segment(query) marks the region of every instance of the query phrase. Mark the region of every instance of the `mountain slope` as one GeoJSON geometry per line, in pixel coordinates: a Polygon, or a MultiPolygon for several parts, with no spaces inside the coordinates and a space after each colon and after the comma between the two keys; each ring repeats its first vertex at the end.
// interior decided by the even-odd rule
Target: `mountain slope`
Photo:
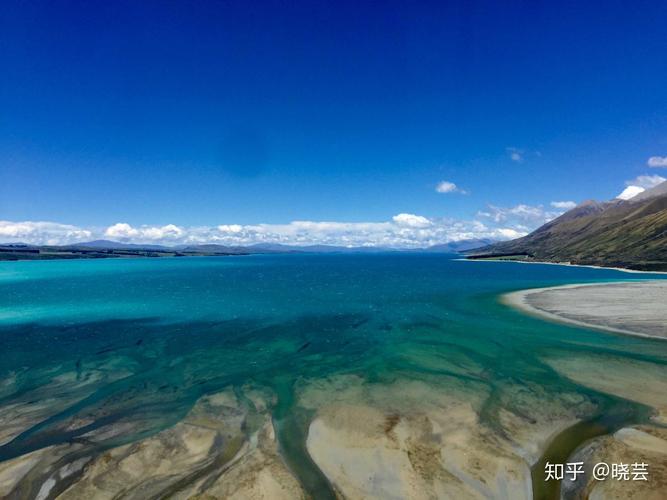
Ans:
{"type": "Polygon", "coordinates": [[[515,240],[494,244],[469,252],[472,259],[496,256],[522,255],[524,259],[532,260],[620,267],[648,270],[667,270],[667,181],[627,201],[615,200],[602,203],[590,201],[581,204],[526,236],[515,240]]]}
{"type": "Polygon", "coordinates": [[[482,238],[480,239],[470,239],[454,241],[447,243],[435,245],[426,248],[425,251],[431,252],[454,253],[459,253],[493,244],[494,240],[487,238],[482,238]]]}

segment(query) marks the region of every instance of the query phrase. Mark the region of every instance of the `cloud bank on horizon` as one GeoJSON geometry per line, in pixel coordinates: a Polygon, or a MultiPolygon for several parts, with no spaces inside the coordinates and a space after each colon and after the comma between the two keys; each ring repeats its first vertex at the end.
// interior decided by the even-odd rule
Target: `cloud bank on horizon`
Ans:
{"type": "MultiPolygon", "coordinates": [[[[180,226],[175,224],[155,225],[144,224],[134,226],[126,222],[118,222],[106,227],[85,227],[53,221],[18,221],[0,220],[0,244],[19,243],[35,245],[67,245],[102,239],[125,243],[173,246],[180,245],[214,244],[242,246],[265,243],[292,245],[325,245],[355,247],[418,248],[464,240],[483,239],[507,240],[524,236],[578,205],[574,200],[550,201],[549,206],[520,204],[510,207],[504,207],[488,204],[471,219],[458,219],[450,217],[429,217],[408,213],[400,213],[385,221],[355,222],[296,220],[287,223],[223,224],[212,226],[180,226]]],[[[659,175],[644,174],[625,182],[625,188],[615,199],[628,200],[647,190],[664,183],[667,179],[659,175]]],[[[456,193],[465,195],[470,193],[453,182],[442,180],[435,187],[436,192],[444,194],[456,193]]],[[[667,156],[652,156],[647,161],[647,166],[655,168],[667,167],[667,156]]],[[[508,153],[522,155],[512,159],[519,162],[523,161],[523,150],[507,147],[508,153]]]]}
{"type": "MultiPolygon", "coordinates": [[[[399,213],[387,221],[373,222],[350,222],[297,220],[282,224],[221,224],[214,226],[180,226],[175,224],[134,226],[126,222],[119,222],[107,227],[85,227],[50,221],[0,221],[0,243],[21,243],[37,245],[67,245],[99,239],[106,239],[124,243],[169,245],[206,244],[235,245],[242,246],[263,243],[274,243],[290,245],[329,245],[355,247],[420,248],[457,241],[483,238],[501,240],[514,239],[525,235],[576,206],[574,200],[551,201],[549,206],[520,204],[510,207],[502,207],[490,204],[477,212],[474,218],[465,220],[448,217],[429,217],[408,213],[399,213]]],[[[626,187],[616,199],[627,200],[667,180],[660,175],[641,175],[625,182],[626,187]]],[[[452,182],[443,180],[436,187],[437,192],[468,194],[452,182]]]]}
{"type": "Polygon", "coordinates": [[[375,222],[296,221],[283,224],[222,224],[215,226],[179,226],[174,224],[134,226],[124,222],[101,228],[86,228],[54,222],[30,221],[16,222],[0,220],[0,243],[22,243],[40,245],[59,245],[79,243],[96,239],[106,239],[127,243],[173,245],[214,243],[224,245],[250,245],[260,243],[276,243],[294,245],[331,245],[352,247],[367,246],[398,248],[417,248],[457,241],[481,238],[510,239],[522,236],[564,212],[568,206],[557,207],[553,202],[554,210],[548,210],[541,206],[518,205],[514,207],[499,207],[490,205],[471,220],[460,220],[449,218],[430,218],[415,214],[399,213],[387,221],[375,222]]]}

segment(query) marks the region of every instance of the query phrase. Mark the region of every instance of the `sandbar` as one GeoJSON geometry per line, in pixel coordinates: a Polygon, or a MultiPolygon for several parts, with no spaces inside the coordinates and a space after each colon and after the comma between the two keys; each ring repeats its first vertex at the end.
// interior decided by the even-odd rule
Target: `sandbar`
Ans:
{"type": "Polygon", "coordinates": [[[523,290],[506,294],[501,298],[505,303],[530,314],[554,321],[561,322],[628,335],[667,339],[667,280],[636,281],[569,285],[554,287],[523,290]]]}

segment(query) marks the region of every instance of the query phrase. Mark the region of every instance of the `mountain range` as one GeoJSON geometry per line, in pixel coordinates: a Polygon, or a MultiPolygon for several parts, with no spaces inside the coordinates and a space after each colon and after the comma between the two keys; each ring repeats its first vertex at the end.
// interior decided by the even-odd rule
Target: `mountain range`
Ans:
{"type": "Polygon", "coordinates": [[[611,267],[619,267],[640,270],[667,270],[667,181],[626,200],[615,199],[608,202],[586,201],[522,238],[493,244],[467,252],[468,258],[496,258],[554,262],[611,267]]]}
{"type": "Polygon", "coordinates": [[[407,251],[405,252],[460,253],[469,249],[491,244],[494,240],[484,239],[471,239],[450,242],[417,249],[402,249],[379,247],[350,247],[327,245],[311,245],[303,246],[272,243],[263,243],[244,246],[231,246],[215,244],[205,244],[169,246],[145,244],[135,244],[105,240],[98,240],[70,245],[56,246],[50,245],[46,246],[18,243],[0,244],[0,260],[35,260],[58,259],[98,258],[156,257],[214,256],[290,253],[369,253],[407,251]]]}
{"type": "Polygon", "coordinates": [[[214,244],[181,245],[172,247],[159,245],[135,244],[102,240],[63,246],[39,246],[16,243],[0,245],[0,260],[75,258],[194,256],[213,256],[281,253],[337,253],[403,251],[416,252],[464,253],[470,259],[503,259],[552,262],[627,268],[639,270],[667,270],[667,181],[626,200],[616,199],[604,202],[589,200],[582,203],[524,237],[513,240],[500,242],[484,239],[455,241],[418,249],[403,249],[372,247],[350,247],[323,245],[298,246],[273,243],[263,243],[245,246],[231,246],[214,244]]]}

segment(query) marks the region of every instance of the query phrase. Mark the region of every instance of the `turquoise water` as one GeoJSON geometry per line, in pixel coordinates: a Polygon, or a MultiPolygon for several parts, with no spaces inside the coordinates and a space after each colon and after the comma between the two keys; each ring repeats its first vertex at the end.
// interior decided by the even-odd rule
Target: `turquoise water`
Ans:
{"type": "Polygon", "coordinates": [[[294,385],[339,374],[356,374],[371,382],[388,383],[400,378],[422,380],[444,388],[453,381],[486,385],[493,396],[481,413],[491,427],[498,409],[514,405],[502,396],[504,384],[540,386],[546,394],[577,391],[596,403],[596,410],[586,418],[625,422],[645,418],[646,407],[575,384],[543,362],[544,355],[601,354],[660,365],[667,364],[667,342],[616,335],[550,323],[523,315],[497,302],[499,294],[517,289],[576,283],[662,277],[596,269],[512,263],[466,262],[440,255],[416,254],[382,254],[374,255],[295,255],[198,258],[0,262],[0,409],[21,401],[38,400],[57,377],[73,377],[47,396],[62,400],[48,417],[34,423],[0,447],[1,461],[53,444],[68,442],[104,424],[132,421],[132,431],[111,437],[100,446],[113,446],[145,437],[181,420],[200,396],[228,387],[252,383],[271,388],[279,396],[273,413],[286,459],[311,491],[326,491],[322,478],[304,455],[302,442],[309,414],[295,407],[294,385]],[[89,381],[93,371],[98,379],[82,397],[72,397],[67,386],[89,381]],[[89,423],[74,430],[62,425],[75,416],[89,423]]]}

